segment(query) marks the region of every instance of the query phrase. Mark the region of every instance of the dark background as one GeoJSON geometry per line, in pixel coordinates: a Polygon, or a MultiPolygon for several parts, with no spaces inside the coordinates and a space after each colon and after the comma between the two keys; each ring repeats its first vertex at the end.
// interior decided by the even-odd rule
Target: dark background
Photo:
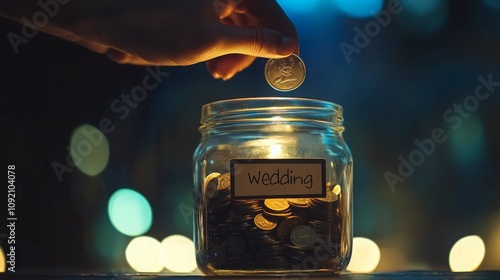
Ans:
{"type": "MultiPolygon", "coordinates": [[[[9,32],[21,33],[21,25],[0,18],[0,124],[2,169],[11,164],[16,164],[16,260],[18,271],[103,272],[131,270],[124,257],[125,246],[132,238],[115,230],[108,219],[107,205],[110,195],[122,187],[139,191],[149,201],[153,212],[153,224],[146,234],[161,240],[172,233],[192,237],[192,221],[186,221],[179,205],[192,205],[192,155],[200,138],[197,130],[202,104],[228,98],[260,96],[289,96],[322,99],[343,105],[345,112],[345,137],[354,157],[354,235],[373,239],[381,249],[380,270],[448,269],[449,250],[460,237],[478,234],[486,244],[486,256],[480,269],[500,269],[500,86],[465,117],[453,112],[455,122],[448,120],[442,115],[474,94],[480,76],[500,82],[500,1],[430,1],[402,1],[403,11],[392,15],[390,22],[347,60],[339,46],[343,42],[355,46],[356,27],[364,30],[374,17],[356,18],[342,12],[337,1],[282,1],[282,6],[296,25],[300,36],[301,54],[307,68],[307,79],[299,89],[286,93],[274,91],[265,81],[263,73],[265,59],[259,59],[248,69],[226,82],[212,79],[202,64],[185,67],[161,67],[169,76],[123,120],[111,108],[112,102],[124,93],[128,95],[147,73],[144,67],[115,64],[105,57],[68,42],[41,33],[36,35],[15,54],[7,38],[9,32]],[[76,127],[85,123],[98,127],[102,118],[110,118],[117,129],[106,135],[110,148],[109,164],[98,176],[88,176],[76,169],[64,175],[60,183],[51,165],[54,161],[65,163],[71,134],[76,127]],[[418,148],[414,141],[430,138],[435,128],[442,128],[448,137],[402,182],[397,182],[392,189],[383,175],[388,171],[398,175],[399,156],[406,159],[418,148]]],[[[7,206],[2,206],[0,219],[4,222],[7,206]]],[[[3,234],[0,245],[5,250],[6,240],[3,234]]],[[[0,226],[0,234],[8,231],[0,226]]]]}

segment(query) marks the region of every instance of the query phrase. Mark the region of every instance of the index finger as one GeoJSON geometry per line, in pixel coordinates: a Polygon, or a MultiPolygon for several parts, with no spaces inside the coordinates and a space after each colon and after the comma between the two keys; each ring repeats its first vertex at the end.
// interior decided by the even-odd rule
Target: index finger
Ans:
{"type": "Polygon", "coordinates": [[[276,30],[289,37],[296,42],[296,48],[294,53],[299,54],[299,46],[298,35],[295,26],[278,3],[274,0],[231,0],[236,7],[234,12],[244,14],[253,19],[257,27],[265,27],[276,30]]]}

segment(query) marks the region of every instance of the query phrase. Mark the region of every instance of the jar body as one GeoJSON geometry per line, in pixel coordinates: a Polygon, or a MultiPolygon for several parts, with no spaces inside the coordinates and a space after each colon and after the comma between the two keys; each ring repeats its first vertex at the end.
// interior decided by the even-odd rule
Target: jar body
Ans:
{"type": "Polygon", "coordinates": [[[194,154],[194,185],[195,223],[194,236],[198,267],[206,275],[262,275],[315,273],[320,274],[338,273],[345,269],[350,259],[352,240],[352,156],[342,136],[342,108],[332,103],[307,99],[281,98],[260,98],[223,101],[205,105],[202,118],[202,139],[194,154]],[[241,104],[249,104],[241,109],[241,104]]]}

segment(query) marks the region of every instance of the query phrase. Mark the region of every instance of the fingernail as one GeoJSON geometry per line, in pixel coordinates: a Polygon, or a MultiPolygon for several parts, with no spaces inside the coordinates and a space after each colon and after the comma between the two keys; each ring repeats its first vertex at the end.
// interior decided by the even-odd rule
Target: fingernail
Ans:
{"type": "Polygon", "coordinates": [[[283,36],[279,45],[278,44],[277,52],[278,54],[283,55],[287,55],[292,53],[295,48],[295,43],[293,39],[291,37],[287,36],[283,36]]]}
{"type": "Polygon", "coordinates": [[[223,81],[226,81],[232,78],[236,73],[231,73],[223,77],[222,78],[223,81]]]}

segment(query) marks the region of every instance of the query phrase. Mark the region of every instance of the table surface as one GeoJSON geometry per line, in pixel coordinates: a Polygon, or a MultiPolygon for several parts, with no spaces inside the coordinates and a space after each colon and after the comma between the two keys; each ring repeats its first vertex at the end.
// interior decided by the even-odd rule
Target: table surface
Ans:
{"type": "Polygon", "coordinates": [[[500,280],[500,271],[483,271],[463,273],[455,273],[443,271],[405,271],[401,272],[390,272],[363,274],[357,273],[343,273],[339,275],[335,275],[323,277],[310,276],[306,275],[297,275],[283,276],[277,275],[278,277],[270,276],[265,277],[243,276],[205,276],[183,275],[151,274],[90,274],[58,275],[54,274],[38,275],[27,275],[12,273],[0,274],[0,279],[13,279],[26,280],[39,279],[43,280],[47,279],[66,280],[173,280],[178,279],[178,280],[227,279],[238,279],[242,278],[249,279],[270,280],[283,279],[306,280],[324,279],[365,280],[393,280],[397,279],[408,280],[484,280],[500,280]]]}

